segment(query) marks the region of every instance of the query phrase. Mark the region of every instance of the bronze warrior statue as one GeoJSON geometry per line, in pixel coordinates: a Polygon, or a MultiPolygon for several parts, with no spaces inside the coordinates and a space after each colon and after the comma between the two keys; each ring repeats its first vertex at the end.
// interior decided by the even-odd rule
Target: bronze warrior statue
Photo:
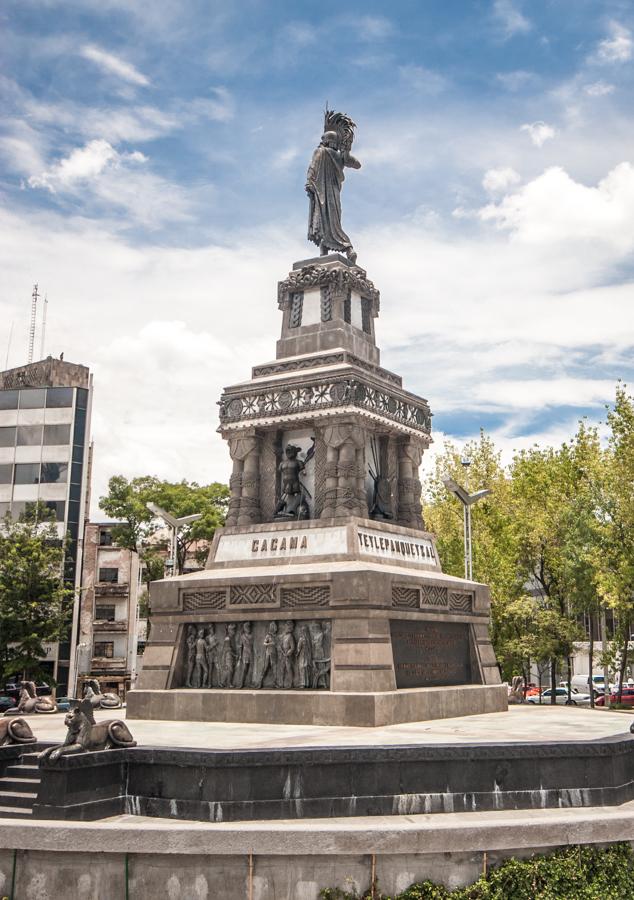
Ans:
{"type": "Polygon", "coordinates": [[[326,109],[324,120],[324,132],[319,145],[314,153],[307,173],[306,190],[309,196],[309,212],[308,239],[319,246],[321,255],[325,255],[330,251],[345,252],[352,263],[356,262],[357,255],[349,238],[342,228],[341,219],[341,190],[345,176],[344,167],[359,169],[362,164],[350,153],[354,135],[355,124],[347,115],[326,109]]]}
{"type": "Polygon", "coordinates": [[[298,458],[301,448],[292,444],[287,445],[284,452],[284,457],[279,465],[279,469],[281,477],[281,495],[274,514],[276,519],[294,519],[301,520],[310,518],[310,510],[306,499],[310,494],[301,480],[300,476],[313,456],[315,449],[314,438],[313,443],[309,449],[304,460],[298,458]]]}

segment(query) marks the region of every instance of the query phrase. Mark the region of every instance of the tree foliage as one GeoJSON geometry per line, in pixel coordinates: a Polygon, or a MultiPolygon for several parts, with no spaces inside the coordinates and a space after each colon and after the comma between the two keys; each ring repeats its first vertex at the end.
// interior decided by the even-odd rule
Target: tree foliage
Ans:
{"type": "Polygon", "coordinates": [[[534,447],[515,453],[509,467],[504,467],[492,440],[483,433],[460,451],[451,443],[445,444],[426,483],[424,516],[429,528],[437,534],[439,554],[446,572],[463,576],[463,526],[461,505],[447,491],[441,479],[449,474],[471,493],[486,486],[493,493],[472,507],[473,564],[475,580],[490,584],[492,604],[491,637],[505,678],[528,670],[528,661],[564,660],[570,657],[574,641],[583,638],[578,623],[583,613],[595,621],[602,607],[612,608],[619,627],[619,664],[624,672],[634,615],[634,401],[621,384],[617,386],[615,404],[607,410],[608,439],[602,446],[598,429],[583,420],[571,440],[558,447],[534,447]],[[465,469],[460,460],[465,455],[472,463],[465,469]]]}
{"type": "Polygon", "coordinates": [[[148,581],[162,576],[162,560],[149,543],[150,537],[162,524],[146,506],[150,502],[156,504],[172,515],[178,518],[197,513],[202,515],[200,519],[180,529],[177,550],[177,571],[182,572],[188,552],[195,542],[212,540],[216,529],[224,523],[229,499],[228,486],[216,482],[206,485],[186,481],[170,482],[151,476],[141,476],[129,480],[118,474],[109,480],[108,494],[100,499],[100,507],[107,515],[123,523],[113,529],[113,537],[120,545],[140,552],[145,563],[148,581]]]}
{"type": "Polygon", "coordinates": [[[4,680],[16,675],[38,678],[43,672],[40,663],[44,656],[43,642],[59,640],[70,618],[73,590],[65,584],[63,574],[65,547],[58,535],[55,523],[48,518],[51,514],[40,505],[35,505],[17,521],[13,521],[7,516],[0,527],[0,667],[4,680]]]}

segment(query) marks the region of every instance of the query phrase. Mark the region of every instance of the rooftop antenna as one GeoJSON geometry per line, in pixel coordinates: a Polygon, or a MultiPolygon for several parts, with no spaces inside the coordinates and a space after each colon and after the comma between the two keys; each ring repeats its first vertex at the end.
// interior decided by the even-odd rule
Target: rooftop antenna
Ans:
{"type": "Polygon", "coordinates": [[[38,288],[38,284],[36,283],[33,288],[32,295],[31,314],[29,332],[28,357],[27,361],[29,364],[33,362],[34,345],[35,340],[36,326],[37,304],[39,297],[38,288]]]}
{"type": "Polygon", "coordinates": [[[45,347],[46,319],[47,321],[47,308],[48,304],[47,295],[45,294],[43,309],[42,322],[42,328],[40,348],[40,359],[44,359],[45,347]]]}

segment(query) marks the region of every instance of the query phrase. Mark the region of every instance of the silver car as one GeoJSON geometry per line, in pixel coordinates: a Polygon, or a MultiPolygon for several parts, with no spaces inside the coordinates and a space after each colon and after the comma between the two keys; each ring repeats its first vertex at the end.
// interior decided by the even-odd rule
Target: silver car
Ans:
{"type": "MultiPolygon", "coordinates": [[[[564,687],[557,687],[555,691],[556,697],[555,701],[557,705],[568,705],[589,706],[591,698],[589,694],[580,692],[575,689],[571,689],[570,701],[568,697],[568,690],[564,687]]],[[[551,704],[552,689],[547,689],[542,692],[541,697],[542,704],[551,704]]],[[[540,704],[540,699],[539,695],[527,697],[527,702],[533,704],[540,704]]]]}

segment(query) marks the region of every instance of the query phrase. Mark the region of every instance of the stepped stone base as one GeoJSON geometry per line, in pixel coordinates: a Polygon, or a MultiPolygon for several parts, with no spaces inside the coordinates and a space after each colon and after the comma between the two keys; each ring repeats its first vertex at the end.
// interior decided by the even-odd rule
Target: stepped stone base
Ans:
{"type": "Polygon", "coordinates": [[[201,690],[188,689],[174,690],[137,690],[127,693],[127,717],[133,719],[262,723],[275,723],[371,727],[503,711],[507,711],[507,689],[505,685],[462,685],[450,687],[436,687],[369,693],[311,691],[201,690]]]}

